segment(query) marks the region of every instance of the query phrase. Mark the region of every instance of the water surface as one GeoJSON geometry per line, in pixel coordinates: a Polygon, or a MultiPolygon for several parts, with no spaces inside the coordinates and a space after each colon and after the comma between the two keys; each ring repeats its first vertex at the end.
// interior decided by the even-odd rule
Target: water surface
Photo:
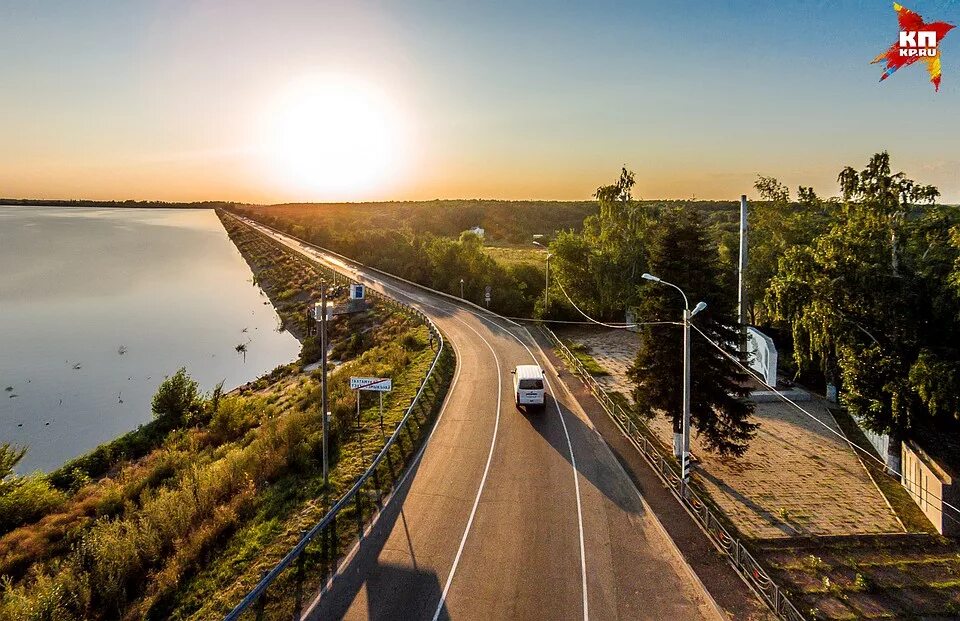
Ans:
{"type": "Polygon", "coordinates": [[[290,333],[278,332],[279,318],[261,290],[252,283],[252,274],[212,210],[146,209],[112,209],[0,206],[0,441],[29,445],[30,449],[18,471],[52,470],[66,461],[151,419],[150,400],[159,382],[182,365],[208,391],[221,379],[231,389],[295,358],[300,347],[290,333]],[[246,360],[234,350],[239,343],[247,343],[246,360]]]}

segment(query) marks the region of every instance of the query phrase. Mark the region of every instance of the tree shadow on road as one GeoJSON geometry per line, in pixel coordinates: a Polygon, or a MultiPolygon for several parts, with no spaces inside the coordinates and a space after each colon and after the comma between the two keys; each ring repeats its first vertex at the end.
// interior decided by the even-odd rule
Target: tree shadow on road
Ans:
{"type": "MultiPolygon", "coordinates": [[[[307,618],[313,620],[343,619],[363,591],[367,619],[372,621],[432,619],[441,596],[442,588],[437,573],[419,568],[403,507],[412,482],[421,464],[419,460],[390,501],[383,509],[376,523],[361,543],[355,555],[340,569],[330,588],[307,618]],[[392,531],[400,526],[410,557],[410,565],[384,561],[380,559],[392,531]]],[[[444,604],[438,617],[439,621],[449,621],[450,617],[444,604]]],[[[354,619],[362,607],[350,614],[354,619]]]]}
{"type": "Polygon", "coordinates": [[[632,514],[643,514],[645,510],[642,502],[637,493],[637,482],[623,472],[621,465],[622,461],[616,451],[605,442],[596,430],[586,425],[575,413],[548,393],[545,397],[544,410],[523,412],[526,419],[533,429],[539,433],[564,460],[571,464],[570,449],[564,429],[564,422],[573,448],[578,474],[589,482],[608,499],[622,510],[632,514]],[[608,460],[601,458],[608,449],[614,459],[608,460]],[[557,414],[558,410],[563,418],[562,422],[557,414]]]}

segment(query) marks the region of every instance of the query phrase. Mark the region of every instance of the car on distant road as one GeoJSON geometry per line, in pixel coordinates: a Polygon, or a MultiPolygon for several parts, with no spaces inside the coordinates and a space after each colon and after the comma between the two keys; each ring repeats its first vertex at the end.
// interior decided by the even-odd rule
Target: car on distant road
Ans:
{"type": "Polygon", "coordinates": [[[543,409],[545,402],[545,389],[544,374],[542,368],[537,365],[519,365],[512,372],[515,401],[518,408],[543,409]]]}

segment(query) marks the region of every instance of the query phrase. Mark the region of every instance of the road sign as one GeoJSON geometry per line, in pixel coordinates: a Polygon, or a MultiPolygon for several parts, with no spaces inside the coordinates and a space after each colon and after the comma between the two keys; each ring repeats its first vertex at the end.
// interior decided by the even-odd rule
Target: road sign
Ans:
{"type": "Polygon", "coordinates": [[[350,377],[350,388],[353,390],[360,390],[382,392],[388,392],[392,390],[392,382],[391,378],[359,377],[350,377]]]}
{"type": "Polygon", "coordinates": [[[491,294],[492,288],[489,284],[485,288],[485,295],[484,293],[485,302],[489,304],[491,300],[491,294]]]}

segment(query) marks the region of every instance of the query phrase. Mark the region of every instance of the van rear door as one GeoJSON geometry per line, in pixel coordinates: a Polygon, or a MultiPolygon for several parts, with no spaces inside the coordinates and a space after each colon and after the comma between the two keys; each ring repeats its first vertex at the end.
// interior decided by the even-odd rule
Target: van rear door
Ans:
{"type": "Polygon", "coordinates": [[[518,404],[523,405],[542,405],[544,402],[544,384],[542,378],[525,378],[519,379],[517,389],[518,404]]]}

